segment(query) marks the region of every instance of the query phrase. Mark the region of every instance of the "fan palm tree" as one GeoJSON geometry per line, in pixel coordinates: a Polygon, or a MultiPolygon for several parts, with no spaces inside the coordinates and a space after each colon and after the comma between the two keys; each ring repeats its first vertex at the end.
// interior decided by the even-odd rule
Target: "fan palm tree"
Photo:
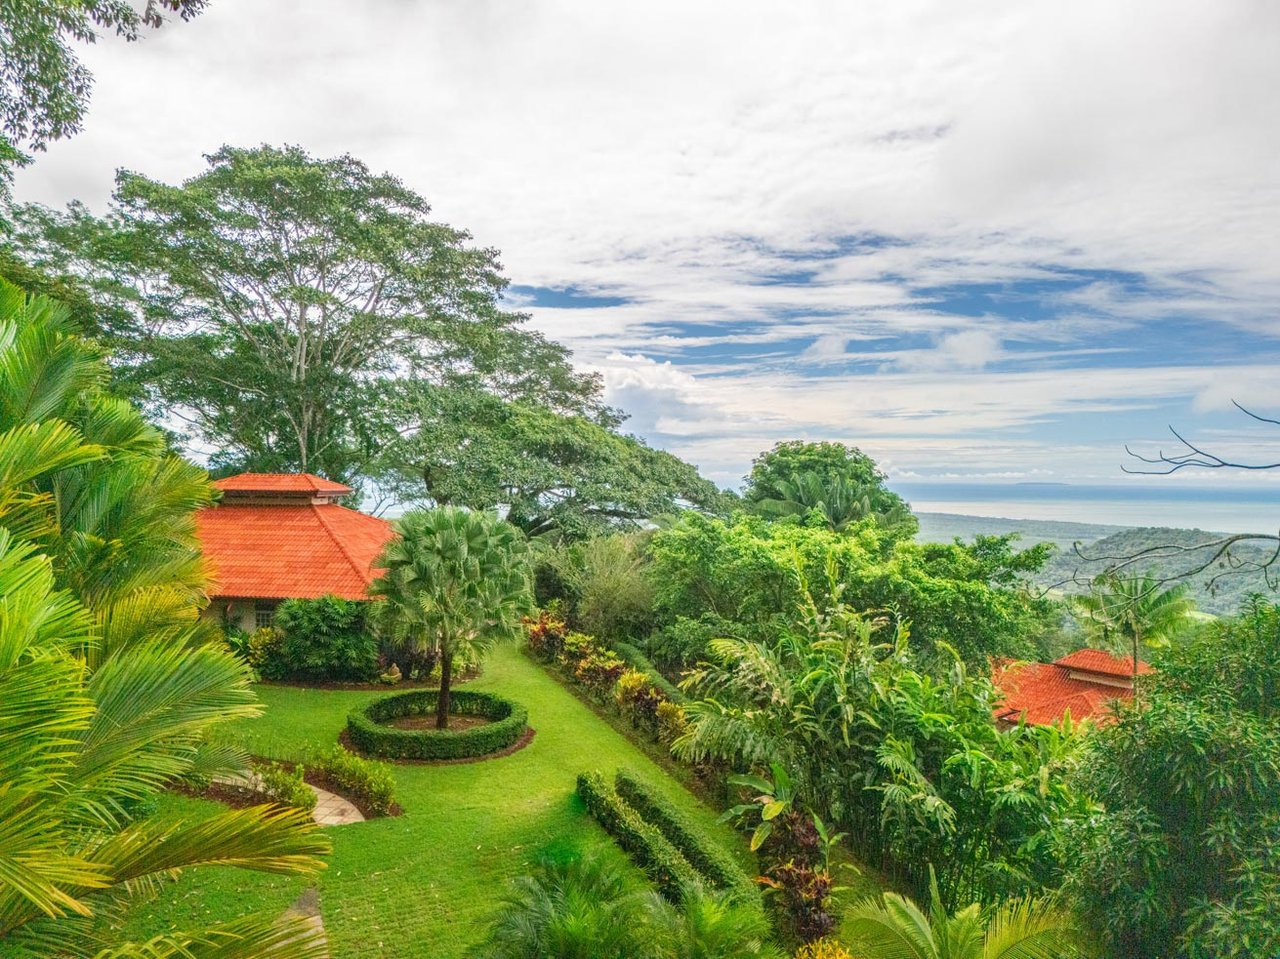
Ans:
{"type": "Polygon", "coordinates": [[[119,919],[132,903],[182,868],[215,863],[283,873],[314,874],[328,845],[306,816],[269,806],[226,812],[192,823],[167,816],[138,817],[132,812],[169,784],[242,768],[244,758],[233,749],[209,747],[206,733],[218,723],[259,714],[246,669],[230,653],[206,643],[196,615],[204,584],[198,552],[190,538],[192,505],[210,501],[204,473],[170,455],[134,410],[100,393],[107,374],[98,357],[71,332],[64,310],[41,297],[29,301],[13,287],[0,282],[0,949],[6,956],[75,957],[306,957],[322,951],[302,925],[260,916],[131,944],[119,940],[119,919]]]}
{"type": "Polygon", "coordinates": [[[1166,645],[1186,623],[1188,615],[1195,607],[1194,601],[1187,596],[1187,586],[1183,584],[1161,590],[1159,581],[1148,575],[1124,577],[1112,574],[1096,577],[1091,593],[1074,598],[1074,604],[1084,620],[1085,626],[1104,644],[1132,656],[1134,687],[1136,698],[1139,655],[1142,646],[1157,647],[1166,645]]]}
{"type": "Polygon", "coordinates": [[[1065,959],[1082,955],[1078,933],[1069,915],[1051,903],[1027,899],[1010,901],[987,911],[975,903],[949,915],[942,904],[935,879],[932,883],[932,904],[927,914],[912,900],[891,892],[856,903],[846,915],[842,935],[861,959],[1065,959]]]}
{"type": "Polygon", "coordinates": [[[442,669],[435,722],[438,729],[448,728],[451,684],[456,656],[474,663],[500,640],[517,638],[521,616],[530,608],[531,601],[526,542],[519,530],[491,514],[447,506],[405,514],[396,524],[397,535],[387,545],[375,566],[386,571],[370,586],[370,594],[379,601],[374,617],[399,640],[438,650],[442,669]]]}

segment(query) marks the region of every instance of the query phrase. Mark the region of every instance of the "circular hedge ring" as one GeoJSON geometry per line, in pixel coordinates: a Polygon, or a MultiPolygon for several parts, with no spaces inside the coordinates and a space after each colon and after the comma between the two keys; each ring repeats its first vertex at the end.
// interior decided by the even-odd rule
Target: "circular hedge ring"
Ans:
{"type": "Polygon", "coordinates": [[[394,720],[408,716],[435,714],[438,690],[423,690],[400,694],[376,700],[348,715],[347,729],[351,744],[368,755],[395,759],[440,760],[461,759],[481,756],[500,751],[514,744],[524,732],[527,724],[527,709],[518,703],[493,694],[470,691],[452,691],[450,698],[450,714],[481,717],[490,720],[487,724],[461,729],[402,729],[387,725],[394,720]]]}

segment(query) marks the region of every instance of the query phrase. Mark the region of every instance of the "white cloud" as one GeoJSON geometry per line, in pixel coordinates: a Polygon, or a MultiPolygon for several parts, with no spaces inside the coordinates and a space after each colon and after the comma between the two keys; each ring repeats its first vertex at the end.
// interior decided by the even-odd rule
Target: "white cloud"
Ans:
{"type": "Polygon", "coordinates": [[[988,330],[974,329],[940,336],[932,350],[914,351],[901,355],[898,360],[898,365],[907,370],[981,370],[1001,357],[1004,352],[999,338],[988,330]]]}
{"type": "MultiPolygon", "coordinates": [[[[218,0],[205,15],[131,46],[107,38],[84,52],[99,81],[84,134],[53,147],[17,180],[19,197],[59,202],[78,196],[101,208],[117,165],[172,180],[197,173],[201,155],[222,143],[299,142],[318,155],[348,151],[399,176],[434,202],[437,214],[500,250],[513,282],[620,296],[622,307],[532,308],[533,322],[605,374],[610,399],[633,412],[632,427],[734,480],[752,454],[789,434],[865,439],[903,469],[1038,470],[1062,447],[1048,427],[1097,413],[1215,414],[1231,398],[1275,398],[1268,357],[1237,356],[1217,369],[1178,341],[1127,369],[1072,368],[1108,337],[1168,315],[1279,339],[1280,129],[1273,91],[1280,86],[1280,5],[1236,0],[1086,0],[1068,6],[987,1],[864,3],[657,0],[628,5],[549,0],[521,4],[326,0],[218,0]],[[1061,269],[1102,269],[1146,277],[1141,291],[1118,279],[1047,296],[1052,317],[950,313],[912,292],[926,286],[1055,279],[1061,269]],[[801,273],[806,282],[764,282],[801,273]]],[[[1114,472],[1114,437],[1080,454],[1077,475],[1114,472]]]]}

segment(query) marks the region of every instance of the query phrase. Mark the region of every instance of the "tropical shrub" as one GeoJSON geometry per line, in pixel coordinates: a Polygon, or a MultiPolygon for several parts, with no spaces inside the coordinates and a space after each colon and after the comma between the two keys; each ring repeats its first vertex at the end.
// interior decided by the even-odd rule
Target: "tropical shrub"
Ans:
{"type": "Polygon", "coordinates": [[[255,763],[253,767],[260,795],[266,800],[305,811],[313,810],[317,802],[317,795],[306,783],[304,777],[304,767],[300,764],[287,768],[277,763],[255,763]]]}
{"type": "Polygon", "coordinates": [[[533,875],[517,877],[510,893],[506,896],[484,942],[471,953],[472,959],[527,959],[555,956],[559,959],[660,959],[654,925],[655,909],[652,893],[630,882],[625,872],[604,857],[594,855],[559,861],[544,857],[533,875]]]}
{"type": "MultiPolygon", "coordinates": [[[[842,935],[859,959],[1078,959],[1084,955],[1081,933],[1069,913],[1049,900],[1014,899],[989,909],[973,903],[951,913],[944,908],[935,883],[931,883],[931,905],[927,912],[910,899],[893,893],[862,900],[846,912],[842,935]]],[[[1143,951],[1142,956],[1158,955],[1143,951]]]]}
{"type": "Polygon", "coordinates": [[[334,747],[330,752],[308,759],[306,766],[314,778],[320,780],[320,784],[355,799],[366,816],[385,816],[391,814],[395,806],[395,780],[391,769],[387,764],[364,758],[339,747],[334,747]]]}
{"type": "Polygon", "coordinates": [[[658,704],[656,711],[657,734],[659,742],[670,746],[687,733],[688,725],[684,709],[680,704],[669,701],[665,701],[658,704]]]}
{"type": "Polygon", "coordinates": [[[822,938],[801,946],[794,955],[794,959],[857,959],[839,941],[829,938],[822,938]]]}
{"type": "Polygon", "coordinates": [[[541,609],[536,617],[526,617],[522,620],[529,649],[540,661],[549,662],[556,659],[562,651],[567,629],[564,619],[551,609],[541,609]]]}
{"type": "Polygon", "coordinates": [[[286,667],[292,677],[312,681],[340,681],[363,682],[375,677],[378,668],[376,639],[366,630],[365,617],[366,603],[327,596],[316,599],[289,599],[278,605],[273,625],[283,634],[282,655],[286,667]]]}
{"type": "Polygon", "coordinates": [[[680,702],[685,698],[683,693],[657,669],[652,661],[636,646],[623,642],[615,642],[610,645],[613,650],[631,669],[644,674],[650,683],[661,695],[662,699],[680,702]]]}
{"type": "Polygon", "coordinates": [[[237,627],[232,627],[225,630],[224,641],[227,648],[243,662],[250,663],[251,659],[250,634],[237,627]]]}
{"type": "Polygon", "coordinates": [[[487,724],[464,729],[400,729],[385,724],[397,718],[432,713],[438,708],[439,690],[421,690],[375,700],[348,716],[347,731],[353,745],[369,755],[395,759],[442,760],[476,757],[500,751],[514,744],[526,730],[528,715],[526,709],[516,702],[494,694],[463,690],[453,693],[450,704],[452,714],[480,716],[490,720],[487,724]]]}
{"type": "Polygon", "coordinates": [[[248,638],[248,663],[264,680],[282,680],[288,677],[290,670],[284,655],[284,633],[273,626],[265,626],[254,631],[248,638]]]}
{"type": "Polygon", "coordinates": [[[628,669],[619,676],[613,688],[614,701],[623,715],[630,719],[633,725],[651,732],[656,732],[657,716],[657,707],[663,701],[662,695],[652,684],[645,674],[634,670],[628,669]]]}
{"type": "Polygon", "coordinates": [[[834,929],[835,919],[831,912],[832,879],[829,871],[807,864],[786,861],[773,863],[761,880],[780,902],[780,909],[795,936],[803,942],[812,941],[826,936],[834,929]]]}
{"type": "Polygon", "coordinates": [[[614,652],[587,635],[579,633],[571,633],[566,636],[558,659],[559,663],[568,669],[576,680],[601,700],[610,691],[626,669],[626,665],[614,652]]]}
{"type": "Polygon", "coordinates": [[[615,782],[617,793],[647,822],[655,826],[706,880],[710,885],[751,901],[759,901],[759,889],[733,856],[665,798],[656,792],[634,773],[623,770],[616,774],[615,782]]]}
{"type": "Polygon", "coordinates": [[[505,900],[484,942],[470,954],[475,959],[740,959],[781,959],[761,910],[718,895],[689,890],[678,908],[636,884],[611,860],[596,854],[562,860],[542,858],[534,875],[516,878],[513,891],[505,900]]]}
{"type": "Polygon", "coordinates": [[[435,650],[439,655],[441,678],[435,702],[437,729],[446,730],[450,716],[455,658],[473,665],[496,643],[516,637],[531,600],[527,548],[523,535],[513,526],[491,514],[447,506],[404,514],[395,524],[397,535],[387,544],[374,566],[385,571],[370,587],[370,594],[378,599],[373,615],[386,636],[422,651],[435,650]]]}
{"type": "Polygon", "coordinates": [[[648,823],[618,795],[599,772],[583,772],[577,778],[577,793],[591,814],[601,826],[648,876],[665,898],[678,903],[693,889],[700,887],[703,880],[688,861],[656,827],[648,823]]]}

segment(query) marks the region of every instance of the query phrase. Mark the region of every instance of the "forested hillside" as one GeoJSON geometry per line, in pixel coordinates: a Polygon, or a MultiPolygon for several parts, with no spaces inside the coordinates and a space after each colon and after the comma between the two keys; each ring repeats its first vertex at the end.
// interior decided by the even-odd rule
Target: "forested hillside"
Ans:
{"type": "MultiPolygon", "coordinates": [[[[919,542],[946,542],[956,537],[969,541],[976,535],[998,535],[1014,531],[1020,535],[1022,548],[1041,542],[1055,543],[1059,550],[1034,578],[1044,586],[1063,584],[1067,591],[1083,591],[1069,581],[1078,569],[1080,577],[1092,575],[1116,561],[1107,557],[1129,556],[1160,545],[1194,546],[1218,540],[1224,534],[1194,529],[1151,527],[1120,527],[1095,524],[964,516],[959,514],[920,513],[919,542]],[[1075,542],[1080,542],[1084,559],[1072,549],[1075,542]]],[[[1225,568],[1218,565],[1190,579],[1191,593],[1199,610],[1220,616],[1235,614],[1248,594],[1261,593],[1274,600],[1278,592],[1272,589],[1263,573],[1235,571],[1220,577],[1225,568]]],[[[1160,577],[1199,567],[1211,554],[1207,549],[1179,556],[1154,559],[1137,567],[1134,571],[1151,572],[1160,577]]],[[[1262,545],[1240,544],[1235,550],[1239,560],[1265,562],[1270,552],[1262,545]]]]}
{"type": "MultiPolygon", "coordinates": [[[[1196,546],[1219,540],[1223,534],[1198,530],[1151,527],[1142,527],[1122,530],[1080,548],[1086,560],[1069,548],[1056,554],[1037,577],[1046,584],[1068,580],[1077,568],[1083,576],[1100,571],[1115,562],[1105,557],[1129,556],[1154,547],[1167,545],[1196,546]]],[[[1228,575],[1221,575],[1229,567],[1217,565],[1189,579],[1192,594],[1200,610],[1217,615],[1230,615],[1238,612],[1243,601],[1250,593],[1262,593],[1274,601],[1277,594],[1262,572],[1231,571],[1228,575]]],[[[1156,559],[1139,565],[1135,570],[1150,571],[1161,577],[1188,571],[1202,565],[1212,554],[1212,550],[1205,549],[1181,555],[1156,559]]],[[[1264,545],[1245,544],[1237,545],[1235,552],[1238,561],[1265,563],[1273,551],[1264,545]]]]}
{"type": "Polygon", "coordinates": [[[951,542],[956,536],[969,541],[976,535],[1001,535],[1015,531],[1021,535],[1020,545],[1024,548],[1042,542],[1054,543],[1062,551],[1070,551],[1074,542],[1090,543],[1129,528],[1122,526],[1076,522],[971,516],[961,514],[920,512],[916,514],[919,521],[919,531],[916,538],[920,542],[951,542]]]}

